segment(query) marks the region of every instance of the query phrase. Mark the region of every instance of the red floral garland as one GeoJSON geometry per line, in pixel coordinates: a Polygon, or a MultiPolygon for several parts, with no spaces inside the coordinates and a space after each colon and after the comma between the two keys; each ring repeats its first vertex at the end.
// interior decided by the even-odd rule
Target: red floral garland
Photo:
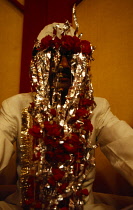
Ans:
{"type": "MultiPolygon", "coordinates": [[[[70,118],[70,124],[71,122],[77,131],[66,136],[65,136],[63,132],[63,128],[54,121],[55,120],[49,121],[44,121],[43,126],[43,133],[42,130],[42,126],[36,123],[29,129],[29,133],[33,138],[33,151],[34,151],[32,159],[33,163],[39,161],[41,156],[40,152],[38,148],[39,140],[42,139],[47,149],[45,153],[45,159],[47,163],[52,167],[52,172],[50,176],[47,176],[47,180],[45,180],[45,184],[50,185],[50,188],[55,189],[57,194],[64,194],[67,187],[69,183],[65,177],[65,171],[58,167],[58,164],[61,163],[65,165],[70,162],[71,158],[73,158],[73,164],[74,166],[73,171],[73,175],[76,176],[81,172],[80,168],[82,163],[84,166],[84,170],[86,170],[87,164],[83,159],[85,150],[84,151],[84,147],[88,143],[83,141],[78,135],[78,129],[82,129],[86,131],[86,133],[92,133],[93,127],[89,118],[89,113],[88,108],[94,104],[94,101],[89,99],[81,99],[79,105],[79,109],[76,110],[75,117],[70,118]],[[80,119],[80,123],[76,122],[80,119]],[[60,183],[58,187],[57,183],[60,183]],[[45,136],[42,135],[45,133],[45,136]]],[[[33,171],[33,175],[29,176],[27,181],[28,187],[25,193],[26,198],[24,202],[24,207],[31,207],[36,209],[42,209],[43,203],[39,197],[41,184],[44,184],[41,179],[36,178],[33,171]]],[[[88,189],[80,189],[74,193],[70,196],[75,196],[77,200],[82,198],[84,196],[88,196],[89,194],[88,189]]],[[[59,210],[68,210],[69,200],[67,199],[63,199],[63,203],[59,204],[59,210]]],[[[49,114],[53,115],[53,119],[57,114],[55,109],[50,109],[49,114]]],[[[30,114],[34,112],[34,103],[31,103],[29,110],[30,114]]],[[[47,207],[48,203],[47,204],[45,200],[45,208],[47,207]]]]}
{"type": "Polygon", "coordinates": [[[82,40],[75,36],[66,35],[62,35],[61,39],[60,39],[56,36],[54,39],[52,36],[48,35],[46,37],[42,38],[40,45],[41,46],[36,49],[35,47],[33,51],[37,53],[38,51],[45,50],[51,50],[55,49],[56,50],[60,50],[61,54],[71,53],[72,54],[79,53],[81,52],[86,55],[91,55],[92,51],[92,47],[89,41],[85,40],[82,40]]]}

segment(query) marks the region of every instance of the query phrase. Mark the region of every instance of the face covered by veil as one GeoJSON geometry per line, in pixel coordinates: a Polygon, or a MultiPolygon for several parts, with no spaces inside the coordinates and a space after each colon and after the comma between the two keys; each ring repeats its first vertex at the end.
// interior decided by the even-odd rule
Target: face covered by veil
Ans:
{"type": "Polygon", "coordinates": [[[95,105],[93,97],[93,90],[90,78],[90,62],[92,59],[92,54],[93,48],[89,42],[85,40],[81,40],[76,30],[73,29],[68,21],[64,23],[54,23],[47,26],[41,31],[34,45],[32,58],[30,68],[30,73],[33,101],[22,113],[21,150],[21,172],[20,179],[22,199],[22,205],[24,208],[53,209],[82,209],[84,204],[84,198],[90,193],[86,190],[81,187],[91,166],[92,167],[90,159],[91,155],[91,151],[94,145],[91,145],[90,137],[93,129],[91,122],[91,115],[95,105]]]}

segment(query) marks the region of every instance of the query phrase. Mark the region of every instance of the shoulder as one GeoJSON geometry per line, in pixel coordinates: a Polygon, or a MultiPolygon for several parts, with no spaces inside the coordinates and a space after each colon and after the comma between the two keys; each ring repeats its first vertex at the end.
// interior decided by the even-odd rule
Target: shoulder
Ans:
{"type": "Polygon", "coordinates": [[[107,100],[107,99],[99,97],[94,97],[94,100],[96,104],[96,107],[94,111],[99,112],[101,112],[101,115],[103,111],[104,112],[110,108],[110,105],[108,101],[107,100]]]}
{"type": "Polygon", "coordinates": [[[94,118],[92,118],[95,123],[96,126],[99,130],[104,127],[106,128],[108,126],[110,127],[120,121],[112,112],[110,108],[109,102],[104,98],[99,98],[99,97],[97,98],[96,96],[95,100],[96,104],[96,109],[95,107],[92,117],[94,118]]]}
{"type": "Polygon", "coordinates": [[[7,99],[2,102],[2,107],[8,108],[7,107],[11,110],[13,109],[14,111],[17,110],[22,110],[24,108],[29,106],[29,105],[32,101],[32,94],[30,93],[20,93],[22,94],[18,94],[11,97],[7,99]]]}
{"type": "Polygon", "coordinates": [[[12,96],[3,101],[4,102],[8,102],[15,103],[13,102],[21,103],[21,102],[26,104],[27,103],[31,101],[32,101],[32,93],[30,92],[28,93],[23,93],[12,96]]]}
{"type": "Polygon", "coordinates": [[[96,126],[94,127],[99,127],[97,128],[101,127],[101,126],[105,120],[106,119],[108,119],[108,114],[110,114],[111,113],[110,108],[109,102],[104,98],[98,97],[94,97],[94,100],[96,104],[96,106],[92,114],[92,123],[96,126]]]}
{"type": "Polygon", "coordinates": [[[108,102],[107,99],[100,97],[94,97],[94,99],[97,105],[103,105],[101,104],[106,105],[110,103],[108,102]]]}

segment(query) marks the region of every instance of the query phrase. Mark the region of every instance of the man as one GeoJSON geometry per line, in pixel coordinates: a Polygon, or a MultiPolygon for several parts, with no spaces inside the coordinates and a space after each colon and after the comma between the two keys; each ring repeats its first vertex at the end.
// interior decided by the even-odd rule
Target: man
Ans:
{"type": "Polygon", "coordinates": [[[20,202],[23,208],[46,209],[82,209],[86,210],[93,209],[113,209],[115,208],[101,204],[94,204],[94,200],[92,192],[92,186],[95,176],[94,150],[99,143],[102,150],[115,168],[122,173],[125,178],[133,185],[133,158],[132,149],[133,143],[132,139],[133,135],[133,130],[124,122],[119,120],[111,113],[109,105],[105,99],[93,97],[93,90],[90,78],[90,70],[89,63],[92,58],[92,46],[88,41],[79,39],[76,31],[67,23],[61,24],[54,23],[45,27],[38,36],[38,40],[35,44],[33,51],[33,57],[31,63],[31,77],[32,93],[19,94],[4,101],[2,105],[0,118],[1,140],[0,154],[1,170],[7,165],[10,158],[13,153],[13,143],[16,138],[17,142],[18,165],[17,169],[19,178],[18,191],[6,199],[6,203],[2,202],[0,205],[7,206],[0,208],[7,209],[21,209],[20,202]]]}

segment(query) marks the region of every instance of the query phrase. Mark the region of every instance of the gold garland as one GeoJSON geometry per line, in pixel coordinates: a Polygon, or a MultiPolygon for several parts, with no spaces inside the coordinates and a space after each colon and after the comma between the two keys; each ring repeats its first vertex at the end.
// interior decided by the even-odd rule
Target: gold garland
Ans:
{"type": "MultiPolygon", "coordinates": [[[[93,128],[91,121],[91,116],[92,112],[95,107],[95,103],[93,97],[93,89],[90,77],[90,67],[89,63],[92,58],[90,54],[79,52],[72,54],[71,65],[71,72],[74,78],[72,85],[69,89],[65,102],[62,106],[61,101],[61,91],[59,91],[56,85],[53,87],[52,94],[52,98],[50,103],[50,93],[51,89],[48,80],[51,67],[50,63],[52,58],[55,70],[58,66],[60,61],[62,51],[60,46],[58,49],[48,47],[42,50],[41,43],[37,43],[35,44],[37,51],[31,62],[31,67],[32,89],[34,90],[33,101],[28,108],[22,112],[21,150],[21,174],[20,178],[22,201],[22,207],[30,209],[64,210],[71,209],[82,209],[84,204],[84,199],[89,193],[87,189],[82,189],[82,185],[89,171],[94,165],[92,162],[92,152],[96,145],[92,145],[90,140],[93,128]]],[[[55,84],[58,84],[58,76],[55,79],[55,84]]]]}

